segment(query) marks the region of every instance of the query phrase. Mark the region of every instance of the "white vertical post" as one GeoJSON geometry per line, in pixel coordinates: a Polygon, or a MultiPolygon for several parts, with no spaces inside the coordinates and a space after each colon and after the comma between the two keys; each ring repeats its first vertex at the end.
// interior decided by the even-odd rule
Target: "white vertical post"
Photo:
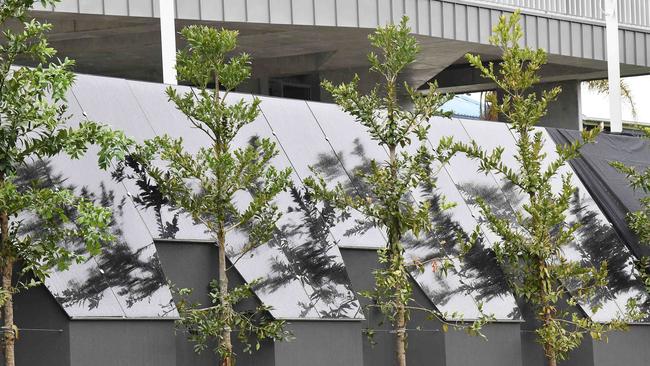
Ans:
{"type": "Polygon", "coordinates": [[[618,24],[618,8],[617,0],[605,0],[605,6],[607,45],[608,78],[609,84],[610,112],[610,126],[611,132],[620,133],[623,129],[622,123],[620,73],[619,39],[618,24]]]}
{"type": "Polygon", "coordinates": [[[159,0],[159,9],[161,36],[162,63],[163,73],[163,83],[167,84],[176,85],[177,83],[177,77],[175,68],[176,62],[176,41],[175,21],[174,0],[159,0]]]}

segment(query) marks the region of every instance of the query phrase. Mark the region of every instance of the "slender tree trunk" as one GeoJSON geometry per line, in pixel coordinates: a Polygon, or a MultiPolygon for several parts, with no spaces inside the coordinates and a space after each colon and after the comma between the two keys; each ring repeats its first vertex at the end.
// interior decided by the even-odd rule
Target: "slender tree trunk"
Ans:
{"type": "MultiPolygon", "coordinates": [[[[402,303],[400,298],[396,306],[395,323],[394,325],[396,333],[396,366],[406,366],[406,348],[407,344],[406,323],[407,316],[406,313],[406,304],[402,303]]],[[[391,228],[389,228],[389,249],[391,257],[389,265],[397,268],[390,268],[401,273],[402,273],[402,255],[399,243],[401,238],[400,229],[400,223],[399,218],[395,216],[392,220],[391,228]]],[[[398,175],[396,164],[397,155],[395,146],[389,146],[389,156],[391,167],[391,174],[396,180],[398,175]]],[[[395,290],[396,293],[401,293],[401,283],[399,280],[395,290]]],[[[399,206],[394,208],[398,210],[399,206]]]]}
{"type": "Polygon", "coordinates": [[[555,357],[556,356],[547,356],[547,365],[550,366],[557,366],[557,361],[555,357]]]}
{"type": "MultiPolygon", "coordinates": [[[[546,274],[549,271],[546,271],[546,261],[542,258],[538,259],[539,272],[540,280],[541,280],[542,298],[546,300],[547,294],[544,289],[548,288],[551,280],[546,274]]],[[[555,350],[552,346],[547,344],[548,345],[544,345],[545,356],[547,361],[547,366],[557,366],[557,356],[555,350]]],[[[552,319],[554,314],[552,308],[546,305],[543,308],[543,316],[542,318],[543,326],[547,327],[551,326],[552,319]]]]}
{"type": "MultiPolygon", "coordinates": [[[[14,262],[12,258],[4,258],[2,265],[2,291],[7,294],[7,296],[3,305],[3,317],[4,339],[4,350],[5,366],[15,366],[15,357],[14,348],[16,337],[14,330],[13,300],[12,287],[12,274],[14,262]]],[[[4,235],[6,219],[6,215],[3,215],[2,224],[3,235],[4,235]]]]}
{"type": "MultiPolygon", "coordinates": [[[[547,362],[547,366],[557,366],[557,359],[556,354],[554,349],[549,346],[545,346],[545,354],[547,362]]],[[[550,326],[551,319],[552,315],[551,314],[551,310],[547,308],[547,309],[544,310],[544,317],[543,321],[545,326],[550,326]]]]}
{"type": "MultiPolygon", "coordinates": [[[[547,363],[547,366],[557,366],[557,359],[555,351],[549,347],[545,347],[545,355],[547,363]]],[[[545,324],[547,322],[546,318],[545,320],[545,324]]]]}
{"type": "Polygon", "coordinates": [[[396,330],[397,334],[396,341],[396,348],[397,366],[406,366],[406,346],[407,342],[406,325],[406,310],[404,304],[398,304],[397,308],[396,325],[396,330]]]}
{"type": "MultiPolygon", "coordinates": [[[[3,348],[5,361],[4,366],[15,366],[15,357],[14,346],[16,338],[14,331],[13,300],[12,280],[14,260],[8,247],[9,243],[9,216],[7,212],[0,212],[0,253],[2,253],[2,258],[0,258],[0,262],[2,274],[2,294],[6,296],[4,304],[2,305],[3,325],[3,348]]],[[[5,181],[4,173],[0,173],[0,185],[3,185],[5,181]]]]}
{"type": "MultiPolygon", "coordinates": [[[[220,225],[218,234],[219,246],[219,289],[220,299],[226,311],[225,317],[226,315],[230,319],[230,305],[227,300],[228,292],[228,284],[225,241],[225,231],[222,225],[220,225]]],[[[222,337],[220,346],[225,349],[225,353],[222,357],[221,366],[233,366],[234,364],[232,349],[231,332],[231,328],[228,324],[222,331],[222,337]]]]}

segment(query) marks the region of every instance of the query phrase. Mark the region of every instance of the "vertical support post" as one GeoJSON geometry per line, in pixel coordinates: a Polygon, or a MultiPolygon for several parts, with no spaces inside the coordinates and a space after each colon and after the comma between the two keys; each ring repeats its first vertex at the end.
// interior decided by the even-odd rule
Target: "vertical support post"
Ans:
{"type": "Polygon", "coordinates": [[[605,0],[606,31],[607,45],[608,78],[609,86],[610,110],[610,126],[611,132],[619,133],[623,131],[622,120],[621,102],[620,71],[619,38],[618,31],[618,8],[617,0],[605,0]]]}
{"type": "Polygon", "coordinates": [[[175,19],[174,0],[159,0],[159,10],[160,22],[162,59],[163,83],[173,85],[177,85],[177,77],[175,68],[176,62],[176,42],[175,19]]]}

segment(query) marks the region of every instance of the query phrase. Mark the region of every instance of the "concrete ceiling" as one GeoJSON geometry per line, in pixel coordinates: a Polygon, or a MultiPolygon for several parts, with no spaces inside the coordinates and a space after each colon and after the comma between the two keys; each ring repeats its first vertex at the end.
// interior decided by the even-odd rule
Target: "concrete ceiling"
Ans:
{"type": "MultiPolygon", "coordinates": [[[[51,22],[54,30],[48,35],[52,45],[59,50],[59,57],[69,57],[76,60],[76,72],[150,81],[162,81],[158,18],[123,17],[44,12],[33,12],[39,19],[51,22]]],[[[371,30],[356,28],[209,22],[201,23],[240,30],[240,50],[250,53],[254,60],[254,77],[272,77],[319,73],[333,79],[349,80],[351,72],[363,72],[368,66],[366,56],[370,49],[367,37],[371,30]]],[[[417,36],[423,51],[405,76],[405,80],[415,85],[421,85],[439,74],[443,86],[455,91],[466,91],[484,89],[490,87],[472,73],[463,57],[468,52],[481,54],[487,59],[498,59],[498,53],[495,48],[475,43],[457,41],[425,36],[417,36]]],[[[606,62],[600,61],[558,56],[552,56],[543,78],[548,81],[600,78],[606,76],[606,62]]],[[[633,75],[647,73],[646,68],[624,65],[622,75],[633,75]]],[[[177,20],[177,29],[189,24],[195,24],[199,21],[177,20]]],[[[182,46],[181,40],[177,39],[178,45],[182,46]]]]}

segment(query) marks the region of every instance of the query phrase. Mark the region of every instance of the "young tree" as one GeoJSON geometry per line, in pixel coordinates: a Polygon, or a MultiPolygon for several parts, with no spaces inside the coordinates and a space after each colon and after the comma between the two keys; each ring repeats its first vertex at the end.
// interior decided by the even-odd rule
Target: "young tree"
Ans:
{"type": "MultiPolygon", "coordinates": [[[[221,358],[223,366],[233,366],[235,358],[231,337],[232,332],[236,332],[239,340],[249,348],[253,342],[258,349],[261,339],[284,339],[283,322],[268,318],[268,307],[262,306],[251,312],[239,312],[233,306],[251,296],[251,284],[229,289],[227,253],[235,253],[240,257],[272,238],[280,212],[272,200],[289,186],[290,169],[279,171],[270,164],[278,152],[275,143],[268,139],[258,139],[245,147],[233,147],[232,143],[241,128],[255,120],[259,113],[260,99],[254,98],[250,103],[243,100],[233,103],[227,102],[228,94],[250,76],[250,56],[244,53],[228,59],[228,54],[236,48],[238,32],[224,29],[220,30],[204,26],[188,26],[180,33],[187,42],[187,48],[178,52],[176,69],[180,78],[195,86],[196,90],[180,94],[173,86],[167,89],[167,96],[188,119],[188,123],[203,132],[209,142],[208,146],[200,147],[196,153],[186,152],[182,138],[174,139],[166,135],[145,141],[137,150],[136,158],[170,205],[189,214],[195,222],[204,225],[218,245],[218,277],[209,295],[213,303],[210,307],[181,301],[178,305],[181,316],[180,326],[187,329],[199,352],[204,350],[210,341],[216,341],[215,351],[221,358]],[[248,234],[248,242],[242,248],[229,240],[229,234],[242,229],[248,234]],[[151,164],[155,159],[163,160],[161,165],[151,164]],[[241,208],[242,202],[249,202],[241,208]]],[[[181,290],[179,295],[186,295],[188,290],[181,290]]]]}
{"type": "MultiPolygon", "coordinates": [[[[541,81],[537,73],[547,60],[546,54],[542,49],[534,50],[518,45],[522,35],[519,11],[511,16],[501,18],[489,42],[502,51],[502,59],[497,68],[492,62],[484,64],[480,56],[467,55],[468,62],[479,70],[483,77],[495,83],[504,95],[499,101],[494,93],[491,98],[492,107],[509,122],[516,141],[515,157],[517,164],[509,167],[502,159],[503,147],[488,152],[474,142],[467,144],[442,142],[453,152],[461,152],[480,163],[479,172],[497,174],[524,196],[524,203],[515,213],[516,220],[501,217],[485,200],[477,199],[488,228],[498,235],[502,241],[494,244],[494,250],[516,295],[533,309],[539,324],[537,331],[538,341],[543,345],[548,365],[553,366],[567,357],[568,352],[579,346],[586,333],[599,340],[606,331],[624,328],[623,316],[607,325],[593,321],[576,310],[578,304],[592,303],[598,292],[607,285],[607,262],[590,265],[569,260],[563,251],[573,243],[578,225],[567,220],[576,189],[572,184],[570,175],[559,173],[568,161],[577,157],[582,146],[593,141],[600,131],[596,129],[583,132],[581,141],[557,147],[557,157],[547,163],[548,156],[543,152],[544,134],[534,127],[546,113],[548,105],[556,99],[561,91],[559,87],[539,94],[530,89],[541,81]],[[553,182],[561,181],[560,192],[553,191],[553,182]]],[[[591,310],[596,312],[601,304],[595,304],[591,310]]],[[[634,309],[634,299],[627,305],[634,309]]]]}
{"type": "Polygon", "coordinates": [[[429,84],[428,94],[418,92],[405,83],[402,87],[413,107],[405,109],[399,99],[399,78],[408,66],[414,62],[419,50],[416,38],[412,36],[405,17],[399,25],[392,24],[379,28],[369,36],[370,43],[379,50],[379,54],[371,53],[367,57],[371,65],[370,70],[380,75],[382,82],[366,95],[359,93],[359,79],[356,75],[352,81],[336,86],[327,80],[321,84],[331,94],[338,105],[365,127],[372,138],[388,152],[388,161],[371,161],[368,172],[356,171],[357,178],[367,191],[367,195],[350,195],[342,185],[329,189],[324,178],[310,178],[305,181],[313,195],[345,211],[356,210],[385,230],[388,242],[386,247],[378,251],[381,268],[374,272],[376,283],[374,291],[369,293],[384,315],[392,322],[396,336],[396,365],[406,366],[407,324],[411,307],[412,293],[408,269],[417,265],[406,261],[404,241],[407,237],[425,234],[431,231],[433,222],[429,202],[425,200],[415,201],[411,193],[423,187],[435,187],[435,177],[431,172],[435,154],[428,146],[427,134],[430,127],[429,120],[434,116],[449,115],[440,111],[440,107],[452,97],[438,93],[434,84],[429,84]]]}
{"type": "MultiPolygon", "coordinates": [[[[35,160],[65,153],[74,158],[80,157],[90,144],[99,144],[99,166],[106,169],[113,158],[122,158],[131,142],[122,134],[93,122],[84,121],[75,128],[66,127],[66,114],[65,95],[75,77],[69,70],[74,63],[68,59],[49,64],[56,51],[48,45],[45,34],[52,26],[28,18],[28,12],[35,0],[12,0],[0,2],[0,25],[6,29],[0,42],[0,262],[2,277],[1,298],[2,308],[4,365],[11,366],[15,364],[14,346],[18,333],[13,314],[13,296],[19,291],[41,284],[53,268],[64,269],[73,261],[84,259],[66,243],[82,241],[90,254],[98,254],[101,245],[111,240],[109,226],[111,219],[110,211],[95,205],[88,199],[77,196],[70,190],[60,187],[48,187],[35,182],[25,185],[18,184],[17,171],[35,160]],[[29,219],[39,220],[40,228],[39,233],[25,233],[23,229],[29,219]],[[29,274],[30,282],[17,282],[13,274],[16,269],[25,274],[29,274]],[[34,62],[33,68],[12,66],[17,60],[34,62]]],[[[55,4],[53,0],[46,0],[43,4],[55,4]]]]}

